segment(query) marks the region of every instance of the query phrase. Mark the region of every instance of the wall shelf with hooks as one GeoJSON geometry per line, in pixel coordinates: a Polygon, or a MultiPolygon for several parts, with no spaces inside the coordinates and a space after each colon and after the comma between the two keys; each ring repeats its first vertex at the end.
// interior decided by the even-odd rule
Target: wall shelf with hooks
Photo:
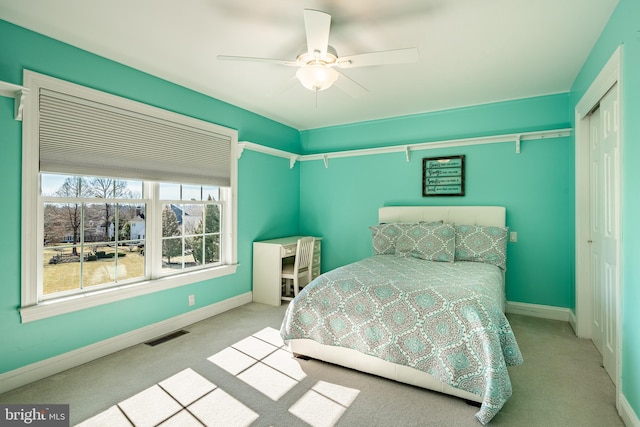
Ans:
{"type": "Polygon", "coordinates": [[[411,151],[467,146],[485,144],[515,142],[515,154],[521,154],[521,141],[528,141],[567,137],[572,133],[571,127],[562,129],[548,130],[470,138],[447,140],[399,145],[395,145],[372,148],[358,149],[336,152],[302,155],[275,149],[246,141],[239,143],[239,158],[243,150],[247,149],[290,159],[290,168],[293,168],[297,161],[323,160],[325,168],[329,168],[329,159],[336,158],[404,152],[407,163],[411,161],[411,151]]]}

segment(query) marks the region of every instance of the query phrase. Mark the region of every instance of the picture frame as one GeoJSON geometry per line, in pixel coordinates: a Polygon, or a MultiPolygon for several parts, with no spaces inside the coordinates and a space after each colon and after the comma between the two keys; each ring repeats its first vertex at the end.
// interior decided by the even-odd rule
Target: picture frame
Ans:
{"type": "Polygon", "coordinates": [[[443,156],[439,157],[423,158],[422,193],[423,197],[446,196],[465,196],[465,155],[458,155],[456,156],[443,156]]]}

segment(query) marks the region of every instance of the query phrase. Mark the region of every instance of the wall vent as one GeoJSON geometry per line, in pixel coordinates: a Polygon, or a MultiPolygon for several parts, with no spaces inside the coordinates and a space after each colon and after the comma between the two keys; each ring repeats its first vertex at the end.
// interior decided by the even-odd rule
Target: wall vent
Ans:
{"type": "Polygon", "coordinates": [[[144,343],[147,345],[152,346],[154,346],[179,337],[188,333],[190,332],[183,330],[179,330],[174,332],[167,335],[163,336],[160,337],[144,343]]]}

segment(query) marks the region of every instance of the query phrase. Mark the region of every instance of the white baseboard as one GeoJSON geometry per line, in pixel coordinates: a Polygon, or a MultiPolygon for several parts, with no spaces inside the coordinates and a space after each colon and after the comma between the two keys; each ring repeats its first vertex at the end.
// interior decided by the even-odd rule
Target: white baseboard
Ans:
{"type": "Polygon", "coordinates": [[[248,292],[190,312],[107,339],[87,346],[4,373],[0,375],[0,393],[2,393],[72,368],[115,352],[166,334],[200,321],[248,303],[252,302],[252,292],[248,292]]]}
{"type": "Polygon", "coordinates": [[[569,310],[569,322],[574,332],[577,336],[577,318],[575,314],[572,310],[569,310]]]}
{"type": "Polygon", "coordinates": [[[625,397],[624,394],[620,394],[619,403],[619,412],[622,419],[624,423],[627,427],[640,427],[640,420],[635,412],[625,397]]]}
{"type": "Polygon", "coordinates": [[[570,322],[571,314],[571,310],[567,308],[556,307],[552,306],[541,305],[507,301],[506,308],[506,312],[509,314],[516,314],[561,321],[570,322]]]}

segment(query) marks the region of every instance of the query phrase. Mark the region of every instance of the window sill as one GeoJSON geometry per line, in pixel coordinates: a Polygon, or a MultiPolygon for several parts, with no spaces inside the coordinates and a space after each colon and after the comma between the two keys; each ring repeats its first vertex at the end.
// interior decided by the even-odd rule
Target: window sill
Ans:
{"type": "Polygon", "coordinates": [[[22,324],[106,304],[195,283],[236,273],[237,263],[213,268],[145,282],[102,290],[74,296],[44,301],[36,305],[20,308],[22,324]]]}

